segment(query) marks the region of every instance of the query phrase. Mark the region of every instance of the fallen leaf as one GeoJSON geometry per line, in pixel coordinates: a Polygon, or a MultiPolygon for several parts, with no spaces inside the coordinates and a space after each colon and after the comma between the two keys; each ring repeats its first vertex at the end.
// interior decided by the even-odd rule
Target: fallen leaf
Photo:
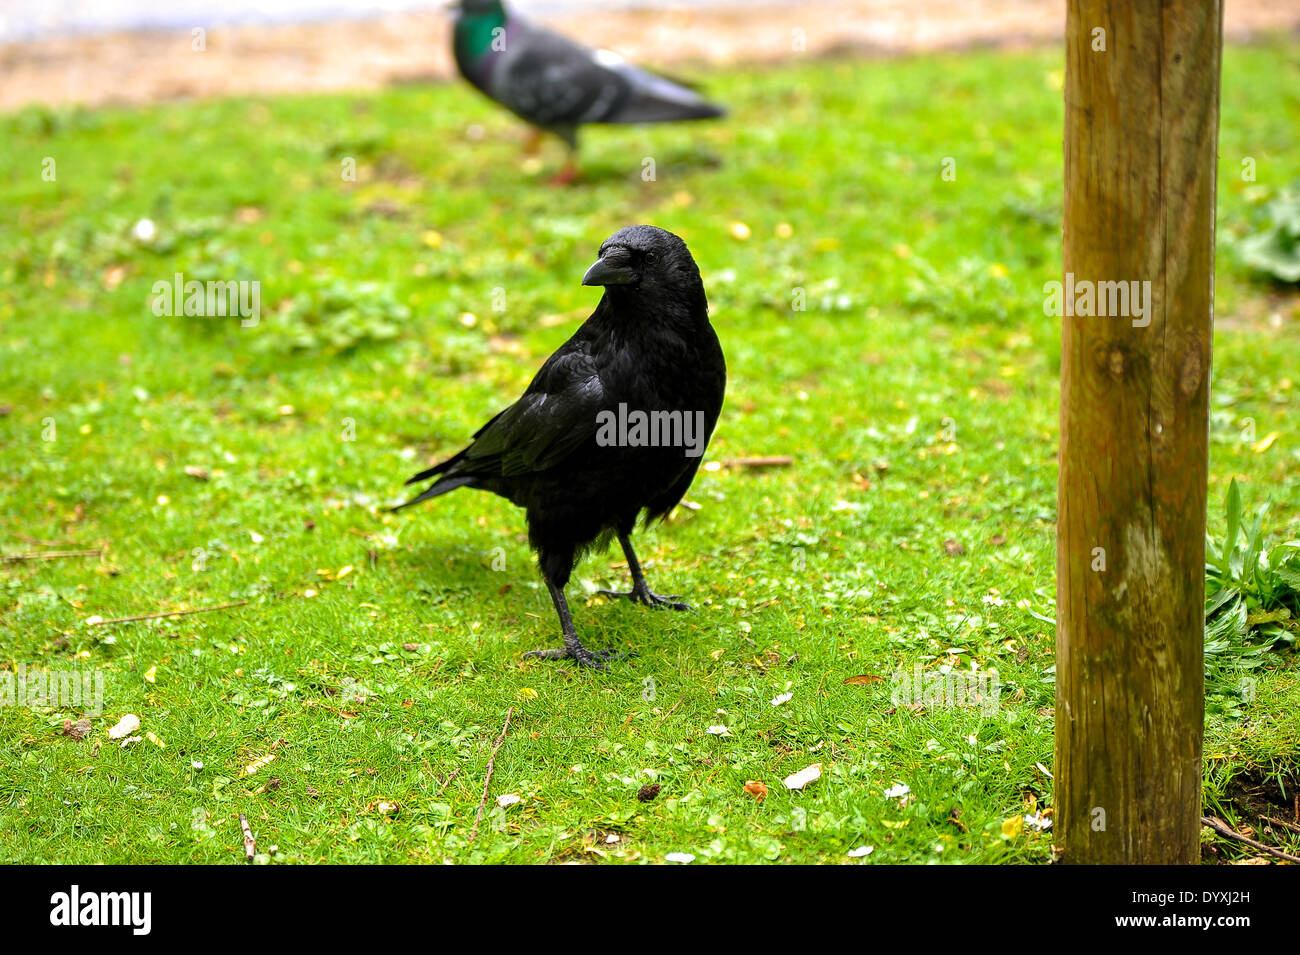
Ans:
{"type": "Polygon", "coordinates": [[[242,776],[249,776],[254,774],[272,762],[276,759],[276,755],[272,753],[259,758],[247,765],[241,773],[242,776]]]}
{"type": "Polygon", "coordinates": [[[821,777],[821,764],[814,764],[788,776],[783,781],[785,788],[793,790],[801,790],[821,777]]]}
{"type": "Polygon", "coordinates": [[[749,780],[744,785],[744,791],[760,802],[768,795],[768,787],[763,782],[759,781],[749,780]]]}
{"type": "Polygon", "coordinates": [[[141,724],[140,718],[133,714],[125,714],[115,726],[110,729],[108,734],[110,739],[120,739],[128,736],[136,730],[140,728],[141,724]]]}
{"type": "Polygon", "coordinates": [[[1261,440],[1252,445],[1252,450],[1257,453],[1262,453],[1268,450],[1280,436],[1278,432],[1271,432],[1261,440]]]}
{"type": "Polygon", "coordinates": [[[882,677],[870,674],[862,674],[848,677],[842,681],[843,685],[868,685],[872,683],[881,681],[882,677]]]}

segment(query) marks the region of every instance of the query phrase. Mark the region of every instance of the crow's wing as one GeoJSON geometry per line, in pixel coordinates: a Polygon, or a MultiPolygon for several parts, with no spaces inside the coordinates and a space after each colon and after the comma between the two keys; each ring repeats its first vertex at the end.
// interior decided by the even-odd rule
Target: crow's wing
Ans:
{"type": "Polygon", "coordinates": [[[482,477],[510,477],[548,469],[556,465],[595,434],[598,414],[605,404],[605,392],[590,356],[584,350],[557,352],[543,367],[522,397],[482,428],[456,465],[448,470],[448,475],[472,475],[482,477]]]}
{"type": "Polygon", "coordinates": [[[559,34],[516,18],[517,30],[509,39],[504,61],[492,77],[492,95],[517,114],[544,128],[566,128],[588,123],[620,123],[657,122],[721,116],[723,112],[694,91],[636,67],[612,52],[588,48],[559,34]]]}

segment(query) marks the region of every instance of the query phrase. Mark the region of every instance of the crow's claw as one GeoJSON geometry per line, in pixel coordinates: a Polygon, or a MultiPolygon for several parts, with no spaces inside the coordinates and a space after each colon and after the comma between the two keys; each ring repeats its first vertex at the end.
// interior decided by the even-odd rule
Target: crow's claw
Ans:
{"type": "Polygon", "coordinates": [[[677,600],[680,595],[658,595],[646,588],[635,588],[631,591],[625,592],[606,590],[598,590],[597,594],[610,598],[622,598],[653,607],[665,607],[680,611],[694,610],[690,604],[677,600]]]}
{"type": "Polygon", "coordinates": [[[622,652],[612,649],[591,651],[584,647],[579,646],[571,649],[566,647],[550,649],[528,651],[523,656],[549,660],[572,658],[580,664],[599,670],[608,670],[606,663],[635,657],[635,653],[622,652]]]}

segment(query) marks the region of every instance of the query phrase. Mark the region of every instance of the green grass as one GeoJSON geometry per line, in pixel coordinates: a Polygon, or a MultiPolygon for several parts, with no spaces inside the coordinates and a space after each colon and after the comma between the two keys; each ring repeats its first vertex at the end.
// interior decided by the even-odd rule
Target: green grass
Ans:
{"type": "MultiPolygon", "coordinates": [[[[544,185],[560,154],[523,169],[520,126],[458,85],[90,111],[32,109],[0,119],[0,406],[0,545],[5,553],[102,546],[103,558],[0,564],[0,665],[103,671],[106,709],[82,742],[61,734],[68,712],[0,706],[0,860],[77,862],[241,862],[240,812],[276,861],[660,861],[673,851],[712,861],[842,862],[856,845],[875,846],[866,862],[1047,862],[1052,832],[1018,831],[1014,817],[1052,803],[1054,547],[1059,328],[1043,311],[1043,284],[1060,275],[1062,63],[1058,54],[978,54],[868,62],[825,62],[704,78],[733,116],[715,125],[589,131],[583,150],[588,182],[566,190],[544,185]],[[581,595],[626,579],[617,553],[590,556],[575,572],[573,607],[585,643],[638,651],[606,674],[521,658],[558,637],[516,510],[491,496],[460,491],[416,512],[383,513],[410,472],[452,451],[515,394],[597,301],[578,281],[604,237],[631,222],[652,222],[683,235],[700,263],[730,370],[727,405],[707,459],[792,454],[789,469],[703,471],[674,519],[638,538],[652,586],[693,600],[695,614],[659,613],[581,595]],[[889,674],[945,664],[1000,672],[1000,710],[893,708],[889,674]],[[150,289],[179,271],[188,278],[259,279],[263,321],[154,316],[150,289]],[[235,602],[234,610],[103,628],[85,621],[235,602]],[[492,746],[513,706],[477,839],[469,840],[492,746]],[[126,712],[156,737],[122,749],[106,732],[126,712]],[[815,762],[825,775],[803,792],[786,792],[780,779],[815,762]],[[131,238],[140,218],[157,223],[153,243],[131,238]],[[771,787],[762,803],[743,792],[748,779],[771,787]],[[357,159],[358,182],[340,178],[345,158],[357,159]],[[55,158],[57,181],[41,180],[43,158],[55,158]],[[956,181],[940,178],[944,157],[956,159],[956,181]]],[[[1292,46],[1260,46],[1225,53],[1210,500],[1237,478],[1249,511],[1268,498],[1272,538],[1300,537],[1296,295],[1252,282],[1234,248],[1258,201],[1300,177],[1300,72],[1292,46]],[[1240,181],[1244,156],[1256,159],[1258,182],[1240,181]]],[[[1228,804],[1234,779],[1253,773],[1296,779],[1300,674],[1290,652],[1268,655],[1253,702],[1207,719],[1207,798],[1228,804]]]]}

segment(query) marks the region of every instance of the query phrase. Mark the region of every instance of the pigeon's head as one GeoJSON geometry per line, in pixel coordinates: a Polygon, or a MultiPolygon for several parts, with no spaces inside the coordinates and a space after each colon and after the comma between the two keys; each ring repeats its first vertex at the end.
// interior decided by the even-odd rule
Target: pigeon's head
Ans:
{"type": "Polygon", "coordinates": [[[503,14],[503,5],[502,0],[449,0],[445,8],[456,14],[470,17],[503,14]]]}
{"type": "Polygon", "coordinates": [[[704,289],[698,268],[684,241],[674,234],[650,225],[637,225],[624,228],[612,235],[602,244],[597,261],[588,269],[582,281],[583,286],[605,286],[607,295],[621,299],[641,298],[651,302],[658,300],[683,300],[693,305],[704,300],[704,289]]]}

